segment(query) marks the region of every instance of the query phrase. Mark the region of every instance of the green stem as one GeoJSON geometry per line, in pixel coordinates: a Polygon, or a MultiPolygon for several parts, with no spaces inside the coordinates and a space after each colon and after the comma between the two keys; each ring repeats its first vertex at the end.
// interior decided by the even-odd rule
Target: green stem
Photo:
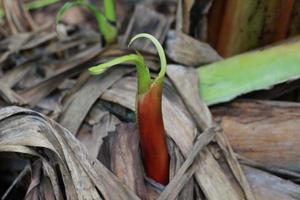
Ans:
{"type": "Polygon", "coordinates": [[[108,44],[115,42],[117,38],[117,29],[115,25],[108,19],[110,18],[112,19],[116,19],[114,8],[114,1],[112,0],[107,5],[106,4],[107,8],[105,6],[104,13],[108,14],[109,18],[103,15],[99,9],[95,6],[84,1],[80,0],[72,2],[67,2],[59,11],[56,20],[57,25],[58,23],[67,9],[69,9],[74,6],[78,5],[85,8],[91,12],[95,17],[97,21],[100,33],[102,34],[105,40],[108,44]]]}
{"type": "Polygon", "coordinates": [[[115,1],[113,0],[104,0],[104,14],[108,20],[112,22],[113,23],[117,22],[116,21],[115,5],[115,1]]]}
{"type": "Polygon", "coordinates": [[[106,40],[108,43],[112,43],[116,41],[118,33],[116,25],[116,20],[115,5],[115,1],[113,0],[104,0],[104,12],[105,18],[100,21],[105,27],[102,28],[106,30],[107,30],[106,39],[106,40]],[[105,23],[104,21],[105,20],[105,23]]]}

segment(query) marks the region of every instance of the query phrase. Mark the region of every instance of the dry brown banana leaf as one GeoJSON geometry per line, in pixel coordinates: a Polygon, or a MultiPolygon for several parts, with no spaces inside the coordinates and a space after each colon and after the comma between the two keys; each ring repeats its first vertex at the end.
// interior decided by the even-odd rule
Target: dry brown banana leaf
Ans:
{"type": "Polygon", "coordinates": [[[28,161],[32,172],[30,185],[27,189],[26,197],[43,197],[48,194],[47,199],[52,199],[49,197],[53,196],[57,199],[114,199],[138,199],[136,195],[123,184],[119,182],[117,178],[97,160],[93,159],[89,159],[85,149],[73,135],[67,130],[52,120],[45,117],[33,111],[17,107],[7,107],[0,110],[0,152],[14,152],[18,157],[28,161]]]}

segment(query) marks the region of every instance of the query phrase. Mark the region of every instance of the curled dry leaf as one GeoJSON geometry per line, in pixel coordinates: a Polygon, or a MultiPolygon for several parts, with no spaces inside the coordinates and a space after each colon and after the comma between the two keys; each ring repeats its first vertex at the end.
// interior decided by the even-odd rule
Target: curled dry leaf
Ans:
{"type": "MultiPolygon", "coordinates": [[[[41,197],[48,199],[68,199],[72,200],[81,199],[138,199],[137,196],[124,185],[118,181],[116,177],[98,161],[93,159],[89,159],[85,149],[73,135],[68,131],[55,122],[33,111],[16,107],[7,107],[0,110],[0,152],[14,152],[19,157],[29,161],[32,174],[29,186],[27,185],[26,199],[41,197]]],[[[14,188],[9,190],[13,192],[14,188]]]]}

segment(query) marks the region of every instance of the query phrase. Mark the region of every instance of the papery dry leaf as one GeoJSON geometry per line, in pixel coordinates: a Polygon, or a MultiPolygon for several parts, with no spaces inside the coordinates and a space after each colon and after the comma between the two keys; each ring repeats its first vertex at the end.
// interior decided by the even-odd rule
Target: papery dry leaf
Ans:
{"type": "MultiPolygon", "coordinates": [[[[89,159],[84,148],[80,144],[71,133],[53,121],[33,111],[16,107],[8,107],[0,110],[0,151],[21,153],[39,157],[42,163],[43,174],[50,179],[56,199],[61,199],[60,194],[61,192],[65,194],[67,199],[101,199],[102,197],[106,199],[138,199],[136,195],[125,186],[118,181],[114,175],[110,172],[98,161],[93,159],[89,159]],[[57,181],[59,176],[62,181],[63,185],[57,181]]],[[[33,179],[36,183],[32,186],[35,186],[39,180],[42,184],[48,184],[36,174],[33,179]]],[[[33,196],[37,196],[34,191],[33,196]]],[[[33,192],[32,188],[30,191],[33,192]]]]}

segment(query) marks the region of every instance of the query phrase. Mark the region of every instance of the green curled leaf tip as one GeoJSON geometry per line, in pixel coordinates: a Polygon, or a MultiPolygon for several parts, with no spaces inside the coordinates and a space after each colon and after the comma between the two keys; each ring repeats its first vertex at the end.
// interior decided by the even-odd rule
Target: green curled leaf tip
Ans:
{"type": "MultiPolygon", "coordinates": [[[[144,61],[143,57],[137,52],[138,53],[119,57],[105,63],[89,68],[89,72],[94,75],[100,74],[107,70],[109,68],[116,65],[126,62],[134,62],[136,66],[137,71],[138,83],[138,94],[142,94],[148,91],[150,86],[152,82],[149,70],[144,61]]],[[[151,35],[149,34],[143,33],[137,35],[130,40],[129,47],[136,39],[141,38],[146,38],[150,40],[155,46],[159,55],[161,64],[161,68],[159,73],[155,80],[154,78],[154,83],[161,84],[163,81],[166,71],[166,66],[167,66],[165,54],[163,49],[161,45],[157,39],[151,35]]]]}
{"type": "Polygon", "coordinates": [[[150,40],[154,45],[158,53],[160,59],[161,67],[160,71],[158,75],[154,81],[154,82],[159,83],[161,83],[163,81],[166,71],[167,64],[166,59],[166,57],[163,48],[160,43],[155,37],[150,34],[146,33],[142,33],[133,37],[130,41],[128,46],[130,46],[136,39],[141,38],[146,38],[150,40]]]}

